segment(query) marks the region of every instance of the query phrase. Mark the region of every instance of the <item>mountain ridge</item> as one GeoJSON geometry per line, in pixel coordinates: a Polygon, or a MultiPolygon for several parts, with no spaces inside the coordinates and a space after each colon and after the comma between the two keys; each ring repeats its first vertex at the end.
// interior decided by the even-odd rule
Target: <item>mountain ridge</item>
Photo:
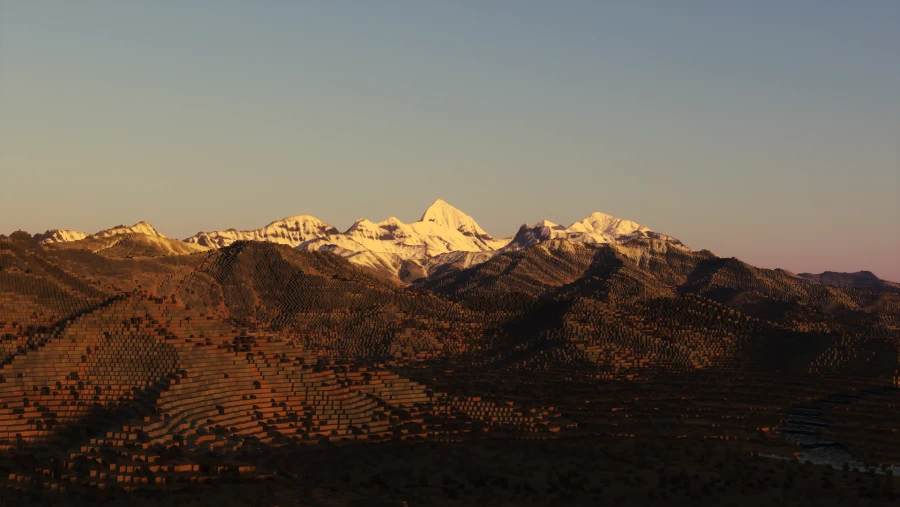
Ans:
{"type": "MultiPolygon", "coordinates": [[[[224,248],[238,241],[260,241],[286,245],[300,250],[328,252],[341,256],[353,263],[407,283],[443,276],[447,273],[473,267],[502,254],[523,250],[535,245],[561,240],[593,245],[616,245],[623,255],[645,259],[640,262],[655,262],[646,249],[668,249],[672,251],[696,252],[677,239],[635,222],[596,211],[566,226],[544,219],[532,225],[525,222],[513,236],[497,239],[483,229],[475,219],[442,199],[436,199],[425,210],[418,221],[405,223],[393,215],[377,222],[360,217],[343,232],[315,216],[301,213],[273,221],[258,229],[238,230],[234,228],[198,233],[183,240],[168,238],[147,222],[141,221],[131,226],[120,225],[91,234],[72,230],[54,229],[32,236],[35,240],[47,245],[70,249],[87,249],[112,255],[133,256],[182,254],[224,248]]],[[[824,285],[895,289],[900,285],[879,279],[869,272],[847,273],[826,272],[821,274],[789,273],[791,277],[813,281],[824,285]]]]}
{"type": "Polygon", "coordinates": [[[442,269],[460,262],[465,266],[485,261],[497,253],[522,249],[537,243],[558,238],[593,244],[620,243],[638,238],[653,238],[666,240],[677,246],[686,247],[678,240],[631,221],[595,212],[565,228],[544,219],[533,227],[525,223],[516,235],[505,238],[495,238],[482,228],[473,218],[442,199],[436,199],[422,214],[418,221],[405,223],[393,216],[377,222],[364,218],[358,219],[342,233],[318,218],[307,215],[285,218],[258,229],[242,231],[233,230],[200,232],[183,241],[213,248],[223,248],[238,240],[261,240],[285,244],[304,250],[336,253],[361,266],[385,270],[391,275],[401,278],[414,278],[416,273],[426,274],[433,269],[442,269]],[[302,217],[292,228],[285,225],[302,217]],[[400,275],[401,271],[408,273],[406,277],[400,275]]]}
{"type": "Polygon", "coordinates": [[[166,236],[157,231],[152,225],[145,221],[140,221],[131,226],[119,225],[90,234],[79,231],[66,229],[52,229],[48,230],[43,233],[39,233],[32,235],[35,240],[45,244],[52,243],[61,243],[77,241],[89,238],[101,239],[119,235],[138,233],[161,238],[166,238],[166,236]]]}

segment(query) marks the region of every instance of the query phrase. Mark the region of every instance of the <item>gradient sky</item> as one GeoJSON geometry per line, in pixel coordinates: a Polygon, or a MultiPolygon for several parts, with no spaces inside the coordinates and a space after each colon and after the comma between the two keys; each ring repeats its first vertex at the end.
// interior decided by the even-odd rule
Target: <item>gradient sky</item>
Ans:
{"type": "Polygon", "coordinates": [[[757,0],[751,1],[362,1],[67,1],[6,0],[0,3],[0,232],[68,228],[89,232],[146,219],[166,235],[183,238],[202,230],[256,228],[288,215],[312,214],[344,230],[357,218],[413,220],[438,196],[465,211],[496,237],[513,234],[522,223],[546,219],[566,225],[596,210],[631,219],[697,247],[764,267],[816,272],[869,270],[886,279],[900,278],[900,1],[757,0]]]}

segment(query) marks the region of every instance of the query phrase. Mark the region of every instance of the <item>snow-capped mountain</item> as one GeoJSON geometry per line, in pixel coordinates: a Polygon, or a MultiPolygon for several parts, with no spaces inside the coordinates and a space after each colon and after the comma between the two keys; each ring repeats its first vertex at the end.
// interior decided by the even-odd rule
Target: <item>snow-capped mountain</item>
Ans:
{"type": "Polygon", "coordinates": [[[497,250],[507,244],[511,238],[495,239],[487,233],[469,216],[439,198],[426,210],[419,221],[407,224],[394,217],[375,223],[365,219],[359,219],[344,233],[332,234],[311,240],[300,247],[312,250],[319,250],[326,245],[333,245],[342,249],[354,252],[367,251],[377,254],[393,254],[404,260],[429,258],[452,252],[484,252],[497,250]]]}
{"type": "Polygon", "coordinates": [[[235,229],[230,229],[222,231],[200,232],[184,240],[185,242],[213,248],[223,248],[237,241],[265,241],[288,245],[296,247],[309,240],[339,233],[337,229],[331,226],[315,217],[307,215],[298,215],[275,221],[259,229],[239,231],[235,229]]]}
{"type": "Polygon", "coordinates": [[[425,212],[419,221],[407,225],[394,217],[376,223],[363,219],[357,220],[345,233],[333,234],[309,240],[300,245],[301,249],[330,252],[343,256],[355,264],[388,272],[406,281],[433,275],[445,270],[461,269],[485,262],[498,253],[518,250],[553,239],[564,239],[586,243],[609,243],[618,244],[638,238],[649,238],[662,240],[679,247],[685,248],[677,239],[655,232],[639,224],[600,213],[595,213],[567,227],[544,220],[533,226],[523,224],[516,236],[509,238],[493,238],[478,225],[473,218],[438,198],[425,212]]]}
{"type": "Polygon", "coordinates": [[[412,225],[424,224],[418,228],[422,229],[425,224],[429,224],[428,232],[434,231],[433,225],[441,230],[449,229],[475,240],[480,249],[484,246],[489,246],[503,240],[495,240],[478,225],[474,219],[441,199],[437,199],[423,214],[419,222],[412,225]]]}
{"type": "Polygon", "coordinates": [[[42,234],[35,234],[34,238],[49,248],[88,250],[109,257],[131,258],[136,257],[153,257],[169,255],[181,255],[202,252],[209,249],[201,245],[189,244],[167,237],[158,231],[149,223],[142,221],[130,226],[120,225],[91,234],[68,230],[49,230],[42,234]]]}
{"type": "Polygon", "coordinates": [[[649,238],[662,240],[683,246],[680,241],[669,236],[655,232],[646,227],[629,220],[620,219],[600,212],[595,212],[584,219],[574,223],[567,227],[544,220],[532,226],[527,224],[523,225],[509,244],[505,247],[504,251],[521,249],[551,239],[567,239],[584,243],[601,244],[607,243],[618,244],[627,241],[640,238],[649,238]]]}
{"type": "Polygon", "coordinates": [[[494,238],[478,225],[475,219],[439,198],[427,208],[418,221],[406,224],[393,216],[379,222],[359,218],[344,232],[310,215],[300,215],[273,222],[260,229],[241,231],[231,229],[223,231],[201,232],[183,241],[213,248],[223,248],[239,240],[266,241],[289,245],[303,250],[331,252],[344,257],[355,264],[386,272],[405,280],[418,278],[443,270],[467,267],[487,261],[496,253],[518,250],[552,239],[564,239],[586,243],[620,243],[637,238],[650,238],[663,240],[682,247],[678,240],[655,232],[640,224],[596,212],[566,228],[545,220],[533,226],[524,224],[514,237],[494,238]]]}
{"type": "Polygon", "coordinates": [[[126,234],[142,234],[162,238],[166,238],[163,234],[159,233],[152,225],[144,221],[142,221],[130,226],[120,225],[91,234],[78,231],[54,229],[33,236],[35,239],[43,243],[61,243],[77,241],[89,238],[95,238],[99,239],[126,234]]]}
{"type": "Polygon", "coordinates": [[[79,231],[69,230],[51,229],[42,233],[34,234],[34,239],[42,243],[55,243],[77,241],[85,238],[89,236],[89,234],[79,231]]]}
{"type": "Polygon", "coordinates": [[[166,238],[163,234],[159,233],[152,225],[144,221],[140,221],[132,226],[127,226],[121,225],[95,233],[92,236],[96,238],[104,238],[126,234],[133,234],[135,233],[162,238],[166,238]]]}

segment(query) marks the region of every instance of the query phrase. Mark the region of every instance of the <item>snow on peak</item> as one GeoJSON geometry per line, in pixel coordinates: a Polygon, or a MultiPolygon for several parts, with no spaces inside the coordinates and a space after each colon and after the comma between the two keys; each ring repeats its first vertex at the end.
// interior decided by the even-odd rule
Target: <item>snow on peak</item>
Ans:
{"type": "Polygon", "coordinates": [[[354,231],[363,231],[372,230],[378,227],[378,224],[364,218],[358,218],[348,229],[344,234],[349,234],[354,231]]]}
{"type": "Polygon", "coordinates": [[[266,241],[288,245],[296,247],[309,240],[322,237],[339,232],[334,227],[315,217],[308,215],[296,215],[272,222],[260,229],[239,231],[234,229],[208,232],[199,232],[183,241],[213,248],[223,248],[237,241],[266,241]]]}
{"type": "Polygon", "coordinates": [[[150,224],[144,221],[140,221],[132,226],[119,225],[115,227],[98,232],[91,236],[98,238],[105,238],[118,235],[135,233],[162,238],[166,237],[160,233],[150,224]]]}
{"type": "MultiPolygon", "coordinates": [[[[650,229],[646,227],[629,220],[620,219],[600,212],[594,212],[579,223],[591,236],[598,239],[619,238],[633,234],[637,232],[650,232],[650,229]]],[[[609,241],[597,241],[600,242],[611,242],[609,241]]],[[[574,223],[572,227],[576,227],[574,223]]]]}
{"type": "Polygon", "coordinates": [[[439,198],[425,212],[419,221],[407,224],[392,216],[378,223],[365,219],[359,219],[344,233],[330,234],[325,237],[311,239],[300,246],[304,249],[339,252],[351,259],[374,258],[385,259],[389,257],[401,260],[422,260],[452,252],[492,252],[505,245],[510,239],[494,239],[488,234],[469,216],[439,198]],[[353,256],[360,252],[368,252],[367,256],[353,256]]]}
{"type": "Polygon", "coordinates": [[[395,217],[391,216],[381,222],[378,223],[378,225],[383,226],[397,226],[404,225],[402,221],[395,217]]]}
{"type": "Polygon", "coordinates": [[[34,239],[42,243],[46,243],[69,242],[81,240],[89,236],[89,234],[78,231],[70,230],[50,229],[41,234],[35,234],[34,239]]]}
{"type": "Polygon", "coordinates": [[[547,220],[542,220],[535,225],[536,228],[545,228],[554,229],[562,227],[560,226],[547,220]]]}
{"type": "Polygon", "coordinates": [[[423,214],[419,222],[426,223],[431,223],[435,225],[451,228],[466,235],[491,238],[474,220],[474,219],[441,199],[437,199],[423,214]]]}
{"type": "Polygon", "coordinates": [[[130,234],[143,234],[159,238],[166,238],[163,234],[159,233],[152,225],[145,221],[141,221],[131,226],[120,225],[100,231],[94,234],[88,234],[80,231],[55,229],[49,230],[42,234],[36,234],[34,238],[43,243],[53,243],[78,241],[87,238],[103,239],[119,235],[130,234]]]}
{"type": "Polygon", "coordinates": [[[652,238],[665,240],[681,245],[677,241],[634,222],[597,212],[566,227],[544,219],[533,226],[524,224],[514,238],[494,238],[481,228],[473,218],[441,199],[437,199],[427,208],[418,221],[407,224],[392,216],[378,222],[361,217],[343,232],[312,216],[302,215],[284,218],[259,229],[246,231],[230,230],[198,233],[184,241],[214,248],[222,248],[238,240],[266,241],[290,245],[299,249],[332,252],[343,256],[352,262],[386,266],[390,265],[392,270],[414,263],[427,271],[443,262],[436,259],[467,259],[472,262],[482,262],[499,252],[522,249],[548,240],[563,239],[588,243],[619,243],[638,238],[652,238]]]}
{"type": "Polygon", "coordinates": [[[632,221],[619,218],[599,212],[594,212],[584,219],[576,222],[567,227],[555,224],[546,220],[540,222],[534,226],[523,225],[505,250],[512,250],[524,248],[534,244],[553,239],[567,239],[580,242],[597,244],[608,243],[618,244],[629,240],[646,237],[668,241],[678,245],[682,244],[674,238],[654,232],[650,229],[632,221]]]}
{"type": "Polygon", "coordinates": [[[312,224],[315,226],[327,225],[325,222],[311,215],[302,214],[283,218],[283,219],[271,222],[268,226],[271,226],[281,224],[295,224],[295,226],[300,226],[297,224],[312,224]]]}
{"type": "Polygon", "coordinates": [[[416,261],[425,269],[435,263],[435,258],[452,254],[471,254],[483,261],[498,252],[516,250],[549,240],[562,239],[587,243],[619,243],[643,237],[668,240],[680,245],[675,239],[656,233],[637,223],[597,212],[566,227],[544,219],[533,226],[524,224],[514,238],[495,239],[488,234],[468,215],[441,199],[437,200],[427,208],[419,221],[407,224],[392,216],[378,223],[365,219],[359,219],[344,232],[311,239],[299,246],[304,249],[331,251],[344,256],[353,262],[372,261],[377,258],[379,263],[398,267],[400,262],[416,261]]]}

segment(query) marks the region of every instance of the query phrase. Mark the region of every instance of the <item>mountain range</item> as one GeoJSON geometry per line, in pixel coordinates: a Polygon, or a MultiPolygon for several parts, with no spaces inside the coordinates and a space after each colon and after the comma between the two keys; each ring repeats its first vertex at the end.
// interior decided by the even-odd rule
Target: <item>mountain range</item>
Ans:
{"type": "MultiPolygon", "coordinates": [[[[653,243],[674,251],[717,257],[709,251],[696,252],[677,239],[632,221],[597,212],[566,226],[543,220],[533,225],[524,223],[512,237],[496,238],[488,233],[470,216],[443,200],[437,198],[425,211],[419,220],[408,224],[394,217],[375,222],[362,218],[357,220],[344,232],[312,215],[296,215],[274,221],[258,229],[202,231],[182,240],[168,238],[143,220],[131,226],[120,225],[91,234],[73,230],[55,229],[33,235],[34,239],[47,246],[68,249],[85,249],[102,253],[108,257],[138,257],[193,253],[224,248],[238,241],[260,241],[286,245],[301,250],[335,253],[356,265],[405,284],[422,284],[461,270],[480,265],[492,259],[543,244],[552,249],[559,249],[560,241],[598,246],[603,245],[629,255],[636,245],[653,243]]],[[[897,287],[896,283],[879,279],[868,271],[856,273],[804,273],[794,276],[827,285],[863,288],[897,287]]]]}
{"type": "MultiPolygon", "coordinates": [[[[583,454],[578,471],[595,466],[599,455],[615,470],[628,464],[620,483],[636,485],[634,471],[656,470],[649,483],[693,481],[682,470],[689,456],[699,476],[719,477],[728,463],[753,463],[733,470],[736,478],[764,466],[768,477],[791,465],[797,478],[809,467],[789,459],[873,470],[882,463],[900,463],[900,410],[900,286],[865,272],[808,274],[761,268],[684,244],[639,224],[596,212],[566,227],[548,222],[522,226],[512,238],[493,238],[469,216],[438,200],[415,222],[359,220],[343,232],[311,216],[292,216],[256,230],[202,232],[183,241],[164,236],[146,222],[91,233],[63,230],[0,237],[0,490],[74,492],[98,505],[97,492],[152,490],[154,495],[183,493],[185,484],[283,487],[284,496],[264,504],[287,504],[319,481],[314,455],[335,466],[324,499],[349,479],[365,492],[354,505],[373,505],[370,496],[411,487],[408,455],[427,459],[414,483],[423,496],[460,489],[448,480],[446,459],[429,457],[440,447],[455,456],[509,456],[509,463],[520,462],[524,444],[549,451],[535,459],[583,454]],[[362,461],[361,469],[348,476],[345,468],[362,461]]],[[[566,489],[555,503],[593,505],[609,486],[564,472],[546,490],[566,489]]],[[[531,503],[503,483],[508,478],[471,476],[467,460],[454,480],[492,491],[497,505],[531,503]]],[[[742,496],[762,479],[757,477],[734,491],[742,496]]],[[[484,466],[499,469],[493,457],[484,466]]]]}
{"type": "Polygon", "coordinates": [[[513,237],[495,238],[482,229],[472,217],[439,198],[426,209],[418,221],[407,224],[392,216],[377,223],[366,219],[358,219],[344,232],[311,215],[290,216],[253,230],[231,229],[198,233],[181,241],[167,238],[145,221],[129,227],[121,225],[92,234],[79,231],[54,229],[33,236],[42,244],[102,251],[117,246],[125,237],[132,242],[147,243],[141,251],[145,254],[152,250],[158,255],[193,252],[226,247],[238,241],[263,241],[288,245],[301,250],[331,252],[346,258],[352,263],[407,282],[419,281],[448,267],[468,267],[482,263],[499,254],[521,250],[546,241],[562,239],[587,244],[620,244],[645,237],[660,240],[676,248],[690,250],[677,239],[655,232],[643,225],[597,212],[566,227],[544,220],[533,225],[523,224],[513,237]]]}

